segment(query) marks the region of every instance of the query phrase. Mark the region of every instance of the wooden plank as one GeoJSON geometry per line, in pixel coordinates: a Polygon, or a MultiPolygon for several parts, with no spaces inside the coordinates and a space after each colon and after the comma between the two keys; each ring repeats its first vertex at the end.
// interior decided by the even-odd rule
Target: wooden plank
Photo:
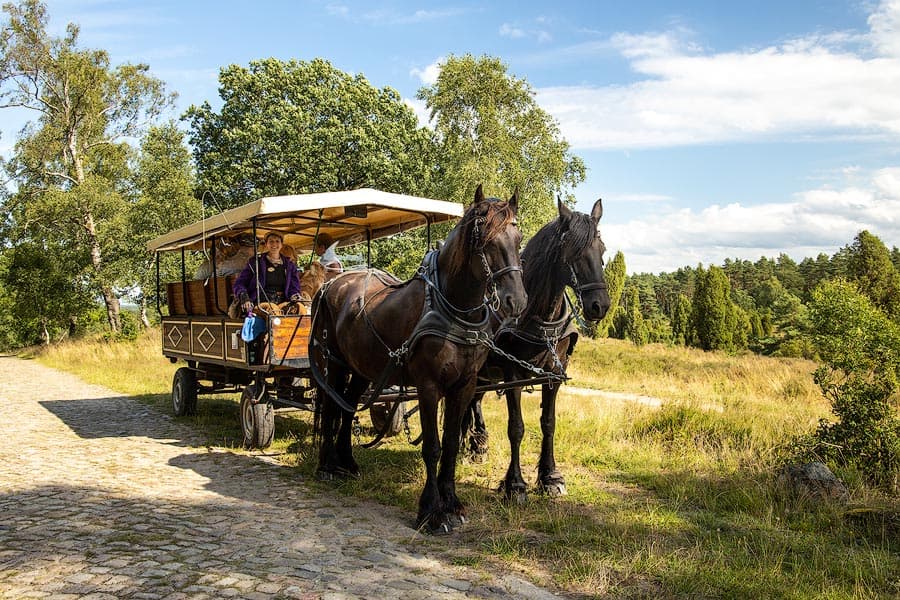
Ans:
{"type": "Polygon", "coordinates": [[[225,360],[224,328],[224,324],[222,320],[193,320],[191,323],[191,354],[197,357],[218,359],[225,360]]]}
{"type": "Polygon", "coordinates": [[[167,283],[167,304],[169,311],[169,315],[187,315],[187,310],[184,301],[184,296],[182,282],[167,283]]]}
{"type": "Polygon", "coordinates": [[[227,321],[225,324],[225,355],[227,360],[232,361],[238,361],[242,363],[246,363],[246,343],[241,339],[242,321],[227,321]]]}
{"type": "Polygon", "coordinates": [[[205,282],[205,314],[212,315],[226,314],[230,302],[232,297],[232,286],[236,276],[233,275],[216,277],[215,280],[211,278],[205,282]],[[218,305],[216,302],[218,298],[218,305]]]}
{"type": "Polygon", "coordinates": [[[311,319],[310,315],[288,316],[273,317],[270,324],[272,333],[270,343],[272,350],[270,364],[277,364],[283,360],[295,359],[308,357],[308,343],[310,331],[311,319]]]}
{"type": "Polygon", "coordinates": [[[190,355],[190,325],[189,320],[164,318],[162,326],[162,345],[163,351],[187,355],[190,355]]]}

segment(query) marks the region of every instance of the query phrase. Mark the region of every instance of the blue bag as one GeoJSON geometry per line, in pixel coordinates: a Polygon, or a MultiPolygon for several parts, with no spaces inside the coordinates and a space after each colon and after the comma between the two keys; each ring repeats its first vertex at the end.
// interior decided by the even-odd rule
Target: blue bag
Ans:
{"type": "Polygon", "coordinates": [[[241,333],[242,340],[249,343],[266,331],[266,326],[265,319],[250,314],[245,318],[241,333]]]}

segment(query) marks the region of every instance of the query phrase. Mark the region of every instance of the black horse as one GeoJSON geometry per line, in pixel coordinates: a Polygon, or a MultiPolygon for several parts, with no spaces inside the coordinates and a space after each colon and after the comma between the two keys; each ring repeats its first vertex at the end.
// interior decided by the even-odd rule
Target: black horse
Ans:
{"type": "MultiPolygon", "coordinates": [[[[558,202],[558,218],[544,226],[527,244],[522,254],[525,288],[528,295],[527,307],[516,325],[501,325],[495,335],[495,342],[503,351],[542,370],[563,376],[578,337],[564,289],[569,285],[577,294],[584,318],[593,321],[601,320],[609,309],[610,301],[603,271],[604,244],[598,231],[603,206],[598,198],[590,215],[569,210],[562,202],[558,202]]],[[[554,453],[555,410],[559,381],[542,384],[541,420],[542,440],[538,472],[538,489],[553,495],[566,495],[564,476],[557,470],[554,453]]],[[[526,484],[521,474],[520,447],[524,432],[521,408],[521,387],[506,390],[508,410],[508,433],[511,450],[510,462],[503,486],[506,497],[520,502],[526,499],[526,484]]],[[[474,457],[487,451],[487,432],[481,409],[482,394],[477,394],[465,416],[462,431],[463,437],[469,434],[469,450],[474,457]]],[[[482,370],[481,377],[487,380],[517,381],[530,377],[533,371],[493,353],[482,370]]]]}
{"type": "Polygon", "coordinates": [[[440,249],[429,253],[415,278],[405,282],[375,270],[345,273],[327,283],[316,296],[310,342],[311,369],[321,398],[319,474],[323,478],[359,473],[351,448],[352,418],[362,393],[372,381],[376,390],[395,384],[413,384],[417,390],[427,479],[419,501],[417,524],[434,533],[446,533],[464,520],[464,508],[455,492],[455,472],[463,414],[475,391],[477,374],[488,355],[491,332],[489,305],[509,316],[518,316],[527,304],[518,252],[522,237],[516,224],[517,193],[507,201],[485,198],[479,185],[473,202],[440,249]],[[444,397],[444,424],[442,440],[438,437],[438,405],[444,397]]]}

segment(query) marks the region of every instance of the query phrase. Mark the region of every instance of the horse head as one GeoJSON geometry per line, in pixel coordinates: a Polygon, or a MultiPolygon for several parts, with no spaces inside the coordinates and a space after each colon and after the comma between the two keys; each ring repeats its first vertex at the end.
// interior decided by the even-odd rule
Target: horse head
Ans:
{"type": "Polygon", "coordinates": [[[469,237],[477,259],[469,261],[469,268],[473,270],[472,274],[486,282],[486,294],[496,310],[506,317],[516,317],[525,309],[527,298],[522,277],[522,271],[519,253],[522,237],[517,221],[518,201],[518,190],[514,192],[509,200],[505,201],[495,198],[485,198],[480,184],[475,193],[474,201],[468,212],[472,215],[469,231],[469,237]]]}
{"type": "Polygon", "coordinates": [[[602,215],[602,203],[599,198],[593,206],[590,216],[570,210],[562,201],[558,199],[559,223],[559,232],[562,243],[562,260],[568,267],[569,284],[579,296],[585,318],[596,322],[604,317],[610,306],[610,300],[603,268],[603,257],[605,246],[600,235],[599,222],[602,215]]]}

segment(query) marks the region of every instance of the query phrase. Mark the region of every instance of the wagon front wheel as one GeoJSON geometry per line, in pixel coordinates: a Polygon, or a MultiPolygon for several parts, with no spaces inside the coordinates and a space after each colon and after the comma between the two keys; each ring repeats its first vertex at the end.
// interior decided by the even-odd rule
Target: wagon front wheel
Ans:
{"type": "Polygon", "coordinates": [[[197,405],[197,383],[196,374],[190,369],[186,367],[182,367],[177,369],[174,375],[172,389],[172,399],[174,414],[178,416],[192,415],[195,414],[197,405]]]}
{"type": "Polygon", "coordinates": [[[263,390],[261,396],[259,389],[256,384],[250,384],[244,388],[241,396],[240,413],[244,447],[262,449],[270,445],[274,437],[274,409],[267,391],[263,390]]]}

